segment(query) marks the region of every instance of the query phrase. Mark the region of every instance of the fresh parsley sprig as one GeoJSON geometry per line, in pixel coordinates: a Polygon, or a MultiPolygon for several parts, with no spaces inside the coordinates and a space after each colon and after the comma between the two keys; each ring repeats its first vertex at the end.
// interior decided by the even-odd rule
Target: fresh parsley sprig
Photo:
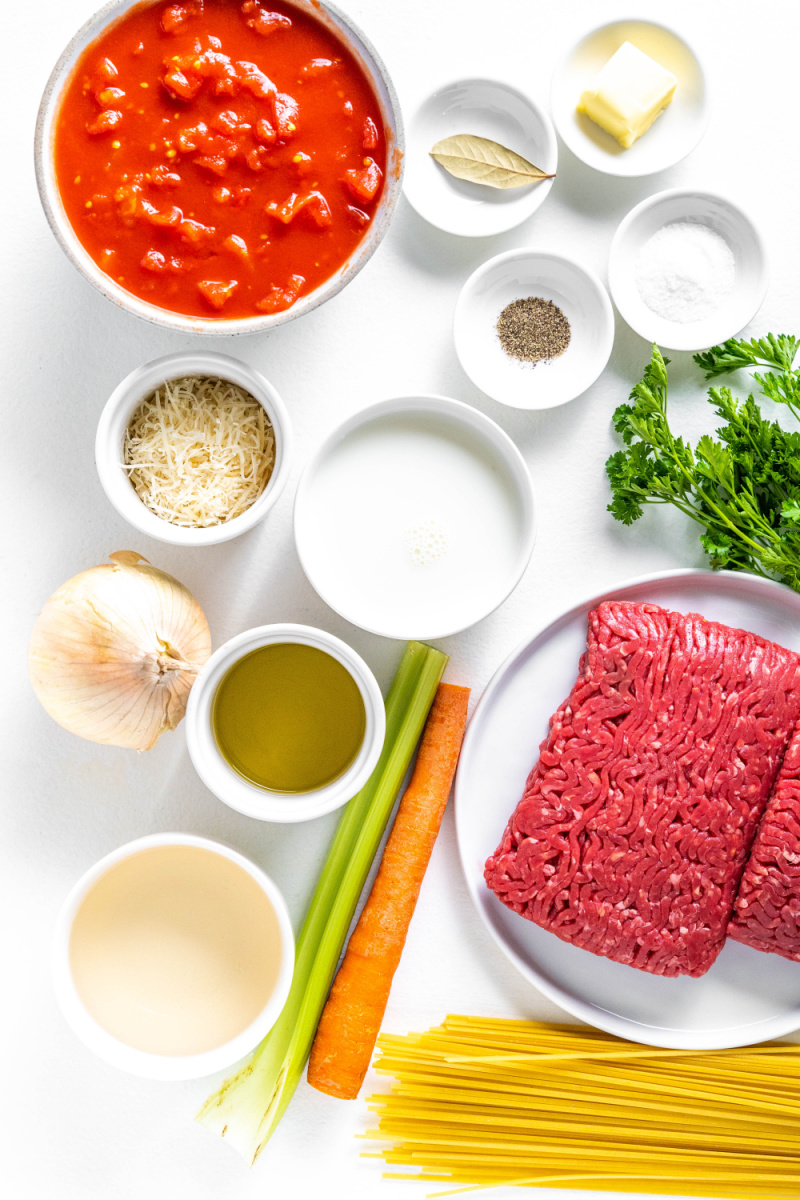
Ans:
{"type": "MultiPolygon", "coordinates": [[[[667,418],[668,362],[654,345],[651,360],[629,398],[614,414],[614,426],[625,446],[608,459],[606,466],[613,496],[608,510],[625,525],[641,518],[644,504],[671,504],[704,527],[700,540],[714,568],[742,570],[777,579],[800,592],[800,430],[787,432],[779,424],[764,417],[752,393],[744,402],[736,399],[727,386],[710,387],[707,398],[724,423],[713,436],[700,437],[695,447],[674,434],[667,418]]],[[[793,368],[800,341],[788,335],[743,341],[732,339],[694,358],[708,380],[745,368],[758,368],[753,377],[763,395],[776,403],[785,405],[800,423],[800,372],[793,368]]]]}
{"type": "Polygon", "coordinates": [[[721,346],[716,346],[705,352],[694,355],[694,360],[704,372],[707,380],[749,366],[761,366],[769,368],[777,368],[780,372],[792,373],[793,364],[800,341],[792,336],[769,334],[766,338],[747,341],[730,339],[721,346]]]}

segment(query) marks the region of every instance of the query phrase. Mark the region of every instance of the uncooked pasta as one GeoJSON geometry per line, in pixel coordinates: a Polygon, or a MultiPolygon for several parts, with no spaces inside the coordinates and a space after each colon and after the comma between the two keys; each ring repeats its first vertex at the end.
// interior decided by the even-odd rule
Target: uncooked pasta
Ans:
{"type": "Polygon", "coordinates": [[[379,1122],[365,1137],[389,1144],[369,1156],[383,1158],[393,1169],[386,1178],[424,1180],[453,1185],[435,1195],[449,1195],[503,1184],[669,1195],[724,1197],[734,1200],[800,1198],[800,1045],[767,1043],[746,1048],[704,1052],[655,1048],[627,1042],[586,1027],[450,1015],[441,1026],[421,1034],[379,1037],[376,1069],[394,1077],[391,1093],[372,1096],[369,1103],[379,1122]]]}

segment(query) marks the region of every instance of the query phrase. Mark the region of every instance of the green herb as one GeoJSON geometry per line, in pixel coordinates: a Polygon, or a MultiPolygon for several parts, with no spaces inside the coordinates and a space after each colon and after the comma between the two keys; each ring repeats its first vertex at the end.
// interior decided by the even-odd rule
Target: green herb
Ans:
{"type": "MultiPolygon", "coordinates": [[[[654,345],[651,362],[630,396],[630,403],[617,408],[613,424],[626,446],[608,459],[606,466],[613,496],[609,511],[625,525],[641,517],[644,504],[671,504],[704,527],[701,542],[714,568],[742,570],[780,581],[800,592],[800,432],[786,432],[777,422],[766,419],[752,394],[744,401],[736,399],[727,386],[709,388],[708,400],[725,423],[712,436],[701,437],[694,448],[671,430],[667,417],[667,362],[654,345]]],[[[773,402],[785,405],[800,423],[800,373],[793,364],[800,341],[790,336],[771,336],[747,342],[732,339],[694,358],[709,380],[745,367],[758,368],[753,377],[761,393],[773,402]]]]}
{"type": "Polygon", "coordinates": [[[295,969],[289,997],[279,1019],[242,1069],[206,1101],[196,1120],[228,1140],[249,1162],[254,1162],[276,1128],[302,1076],[316,1030],[354,912],[449,657],[416,641],[408,645],[386,699],[386,738],[379,762],[367,784],[345,809],[297,941],[295,969]]]}

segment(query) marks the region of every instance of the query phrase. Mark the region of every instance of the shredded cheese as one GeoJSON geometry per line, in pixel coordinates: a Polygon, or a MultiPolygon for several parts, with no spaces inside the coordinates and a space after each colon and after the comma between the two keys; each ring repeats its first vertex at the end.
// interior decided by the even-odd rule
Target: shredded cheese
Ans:
{"type": "Polygon", "coordinates": [[[262,405],[248,392],[229,381],[215,377],[195,376],[167,381],[139,404],[128,425],[123,443],[123,465],[140,499],[156,516],[178,526],[201,528],[224,523],[244,513],[266,489],[275,461],[275,433],[262,405]]]}

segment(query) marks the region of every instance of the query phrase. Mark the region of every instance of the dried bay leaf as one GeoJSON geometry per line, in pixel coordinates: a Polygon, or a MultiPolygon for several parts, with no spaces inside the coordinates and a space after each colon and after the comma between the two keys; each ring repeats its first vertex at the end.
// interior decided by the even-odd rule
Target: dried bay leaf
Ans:
{"type": "Polygon", "coordinates": [[[431,156],[451,174],[456,177],[495,188],[506,189],[523,186],[542,179],[553,178],[554,174],[548,174],[512,150],[495,141],[472,134],[459,134],[443,139],[436,143],[430,152],[431,156]]]}

